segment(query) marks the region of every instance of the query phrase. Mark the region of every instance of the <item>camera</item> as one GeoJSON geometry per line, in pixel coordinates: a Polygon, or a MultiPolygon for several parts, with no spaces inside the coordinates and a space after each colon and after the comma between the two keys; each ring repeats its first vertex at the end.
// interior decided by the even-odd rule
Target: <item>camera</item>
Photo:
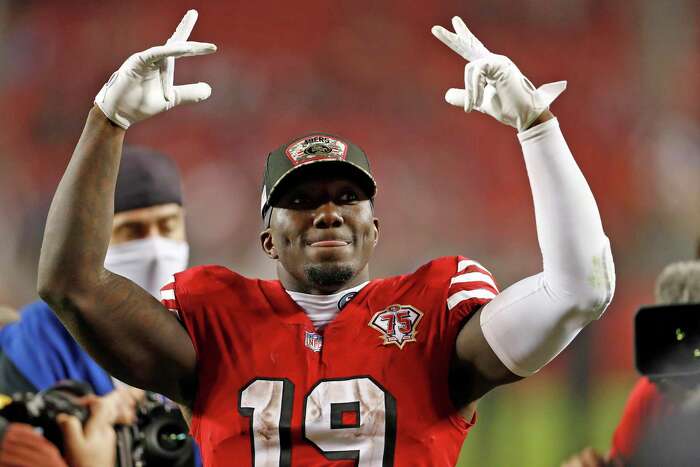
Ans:
{"type": "Polygon", "coordinates": [[[79,403],[79,398],[92,393],[89,385],[75,381],[63,381],[45,390],[37,393],[17,393],[12,396],[11,401],[0,409],[0,415],[10,422],[26,423],[40,429],[44,437],[54,444],[63,452],[63,443],[61,430],[56,422],[56,417],[61,413],[76,416],[83,424],[90,418],[89,409],[79,403]]]}
{"type": "Polygon", "coordinates": [[[635,317],[635,361],[636,367],[640,374],[647,376],[652,380],[669,379],[693,386],[700,384],[700,304],[684,304],[680,305],[663,305],[643,307],[637,313],[635,317]]]}
{"type": "MultiPolygon", "coordinates": [[[[192,438],[187,435],[188,427],[178,407],[172,402],[154,393],[146,393],[145,400],[137,407],[137,423],[127,426],[116,426],[117,442],[117,458],[116,467],[182,467],[194,465],[194,444],[192,438]]],[[[75,416],[84,424],[90,417],[89,409],[80,403],[80,398],[93,392],[88,384],[67,379],[39,393],[15,393],[9,402],[0,409],[0,416],[11,422],[25,423],[40,429],[44,437],[64,452],[62,434],[56,422],[57,414],[64,413],[75,416]]]]}
{"type": "Polygon", "coordinates": [[[194,442],[188,435],[188,427],[177,405],[160,395],[148,392],[144,401],[137,408],[137,421],[136,425],[117,427],[117,463],[119,467],[182,467],[194,465],[194,442]]]}

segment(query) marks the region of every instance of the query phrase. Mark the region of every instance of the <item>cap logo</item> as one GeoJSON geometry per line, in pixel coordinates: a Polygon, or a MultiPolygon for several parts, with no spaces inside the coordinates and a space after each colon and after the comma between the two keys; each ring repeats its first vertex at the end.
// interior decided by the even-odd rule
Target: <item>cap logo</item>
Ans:
{"type": "Polygon", "coordinates": [[[311,135],[294,142],[288,145],[285,151],[286,155],[294,166],[304,163],[315,160],[325,159],[346,160],[348,144],[335,138],[324,135],[311,135]]]}

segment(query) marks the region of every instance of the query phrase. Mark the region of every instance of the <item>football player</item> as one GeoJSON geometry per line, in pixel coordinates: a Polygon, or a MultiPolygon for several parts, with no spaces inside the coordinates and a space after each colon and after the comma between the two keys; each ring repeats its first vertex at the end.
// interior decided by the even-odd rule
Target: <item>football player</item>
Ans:
{"type": "Polygon", "coordinates": [[[533,374],[558,354],[587,323],[599,318],[613,297],[614,273],[610,250],[593,197],[564,140],[549,105],[565,88],[563,81],[535,88],[508,58],[489,52],[456,17],[453,32],[435,26],[433,34],[466,60],[464,89],[450,89],[445,100],[467,111],[478,110],[518,130],[534,200],[543,271],[498,292],[493,276],[477,261],[459,256],[437,259],[403,276],[370,280],[369,260],[379,238],[379,222],[372,211],[376,185],[363,150],[344,138],[320,132],[296,137],[268,155],[263,182],[261,213],[265,226],[260,239],[264,253],[277,263],[278,280],[249,279],[220,266],[200,266],[180,273],[164,288],[162,304],[130,281],[107,271],[103,265],[113,207],[112,196],[122,142],[129,126],[180,104],[205,100],[212,90],[206,83],[173,86],[174,58],[214,53],[216,45],[187,41],[197,15],[190,10],[167,43],[130,56],[98,94],[84,130],[52,202],[40,259],[39,292],[71,331],[105,368],[122,380],[166,395],[191,410],[191,431],[201,446],[205,465],[287,466],[292,465],[453,465],[475,416],[476,402],[492,388],[533,374]]]}

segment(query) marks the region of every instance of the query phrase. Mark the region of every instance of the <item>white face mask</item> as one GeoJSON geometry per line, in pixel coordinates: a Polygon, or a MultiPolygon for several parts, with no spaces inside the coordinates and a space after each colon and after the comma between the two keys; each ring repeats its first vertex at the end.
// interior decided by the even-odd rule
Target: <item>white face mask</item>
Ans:
{"type": "Polygon", "coordinates": [[[155,297],[160,299],[160,288],[172,280],[173,275],[186,269],[189,257],[189,245],[185,242],[168,239],[156,236],[135,240],[115,245],[109,246],[104,263],[105,268],[112,272],[130,279],[155,297]]]}

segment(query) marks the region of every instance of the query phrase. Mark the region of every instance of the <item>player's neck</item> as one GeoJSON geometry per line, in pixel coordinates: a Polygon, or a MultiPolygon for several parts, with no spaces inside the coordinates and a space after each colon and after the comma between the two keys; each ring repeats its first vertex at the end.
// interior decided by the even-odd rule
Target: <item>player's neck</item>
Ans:
{"type": "Polygon", "coordinates": [[[277,269],[278,277],[284,289],[288,291],[314,295],[331,295],[352,288],[369,281],[369,269],[367,265],[349,280],[341,283],[324,286],[312,283],[304,278],[299,278],[295,277],[287,271],[278,263],[277,269]]]}
{"type": "Polygon", "coordinates": [[[315,295],[298,292],[286,291],[292,299],[308,316],[317,331],[322,329],[334,319],[337,315],[369,282],[365,282],[356,286],[328,295],[315,295]]]}

